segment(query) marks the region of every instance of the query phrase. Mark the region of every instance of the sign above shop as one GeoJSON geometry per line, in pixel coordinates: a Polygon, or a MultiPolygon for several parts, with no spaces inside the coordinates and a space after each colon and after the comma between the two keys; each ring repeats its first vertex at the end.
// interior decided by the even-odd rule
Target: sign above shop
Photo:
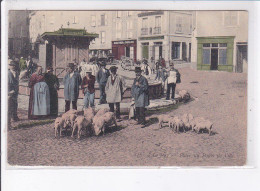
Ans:
{"type": "Polygon", "coordinates": [[[133,40],[126,40],[122,41],[113,41],[114,46],[115,45],[122,44],[133,44],[136,42],[133,40]]]}

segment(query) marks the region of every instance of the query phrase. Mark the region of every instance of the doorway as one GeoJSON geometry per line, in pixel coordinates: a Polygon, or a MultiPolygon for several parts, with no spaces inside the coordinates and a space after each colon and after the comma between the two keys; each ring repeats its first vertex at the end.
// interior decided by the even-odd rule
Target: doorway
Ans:
{"type": "Polygon", "coordinates": [[[51,67],[53,67],[52,62],[53,58],[52,45],[53,44],[47,44],[46,49],[46,68],[51,67]]]}
{"type": "Polygon", "coordinates": [[[242,73],[243,71],[244,73],[244,68],[248,66],[245,66],[247,62],[247,45],[237,45],[237,63],[236,72],[242,73]]]}
{"type": "Polygon", "coordinates": [[[147,45],[143,45],[142,48],[142,57],[146,59],[150,58],[149,57],[149,46],[147,45]]]}
{"type": "Polygon", "coordinates": [[[189,43],[189,56],[188,61],[191,62],[191,43],[189,43]]]}
{"type": "Polygon", "coordinates": [[[186,43],[184,42],[182,42],[182,60],[187,61],[187,52],[186,49],[187,51],[186,43]]]}
{"type": "Polygon", "coordinates": [[[210,69],[213,70],[218,70],[218,49],[216,48],[212,48],[211,51],[211,65],[210,69]]]}
{"type": "Polygon", "coordinates": [[[130,47],[126,46],[125,49],[125,55],[126,57],[130,57],[130,47]]]}

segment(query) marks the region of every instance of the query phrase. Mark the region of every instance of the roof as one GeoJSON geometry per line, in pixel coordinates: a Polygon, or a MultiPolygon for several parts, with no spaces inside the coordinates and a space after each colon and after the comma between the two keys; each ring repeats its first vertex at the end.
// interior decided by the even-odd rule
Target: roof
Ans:
{"type": "Polygon", "coordinates": [[[88,33],[85,29],[81,29],[65,28],[61,28],[57,31],[51,32],[44,32],[41,36],[42,38],[49,37],[85,37],[94,38],[98,38],[99,35],[95,33],[88,33]]]}

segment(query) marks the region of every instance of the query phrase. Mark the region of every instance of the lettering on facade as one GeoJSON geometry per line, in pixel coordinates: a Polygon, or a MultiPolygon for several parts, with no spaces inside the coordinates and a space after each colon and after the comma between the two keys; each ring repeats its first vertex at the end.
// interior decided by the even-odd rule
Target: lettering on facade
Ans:
{"type": "Polygon", "coordinates": [[[115,45],[122,44],[132,44],[136,42],[134,41],[117,41],[112,43],[115,45]]]}

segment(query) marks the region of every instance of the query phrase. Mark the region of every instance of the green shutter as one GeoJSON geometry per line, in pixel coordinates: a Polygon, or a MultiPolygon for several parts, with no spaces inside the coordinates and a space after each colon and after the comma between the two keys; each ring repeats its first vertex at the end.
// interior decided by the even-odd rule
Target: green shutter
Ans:
{"type": "Polygon", "coordinates": [[[148,59],[149,57],[149,49],[148,51],[149,46],[143,46],[142,49],[142,54],[143,58],[148,59]]]}

